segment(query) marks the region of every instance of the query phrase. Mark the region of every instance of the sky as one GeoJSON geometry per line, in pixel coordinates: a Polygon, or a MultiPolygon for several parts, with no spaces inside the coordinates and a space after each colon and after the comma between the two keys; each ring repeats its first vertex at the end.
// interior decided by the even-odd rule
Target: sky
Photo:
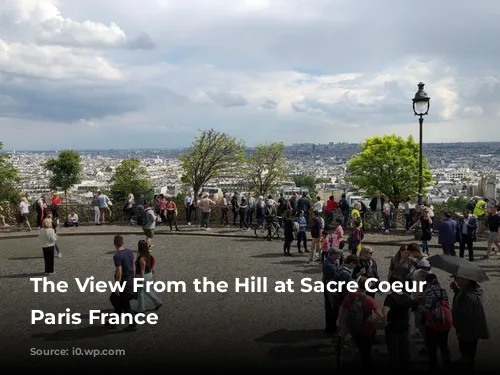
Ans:
{"type": "Polygon", "coordinates": [[[277,141],[296,143],[361,142],[368,137],[392,133],[418,136],[418,122],[412,111],[412,100],[421,80],[431,100],[430,111],[424,122],[424,142],[500,141],[498,126],[500,118],[500,53],[498,47],[500,1],[421,0],[417,1],[385,0],[23,0],[0,0],[0,140],[6,149],[28,149],[175,148],[188,146],[201,129],[213,128],[244,140],[248,146],[277,141]]]}

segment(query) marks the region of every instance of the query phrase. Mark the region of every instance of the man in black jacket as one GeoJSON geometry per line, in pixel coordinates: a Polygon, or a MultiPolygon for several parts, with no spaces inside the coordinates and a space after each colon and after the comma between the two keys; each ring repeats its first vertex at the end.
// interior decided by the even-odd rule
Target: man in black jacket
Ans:
{"type": "Polygon", "coordinates": [[[369,205],[371,210],[373,213],[373,217],[375,222],[378,229],[381,229],[381,224],[383,220],[383,219],[384,198],[380,191],[378,191],[375,197],[371,200],[369,205]]]}
{"type": "Polygon", "coordinates": [[[463,212],[463,216],[459,220],[459,235],[460,249],[459,254],[461,258],[464,258],[465,248],[467,248],[469,255],[469,260],[472,261],[474,260],[473,251],[473,242],[475,241],[476,233],[478,225],[476,217],[472,216],[468,210],[463,212]]]}
{"type": "Polygon", "coordinates": [[[308,223],[309,216],[309,212],[311,208],[311,205],[306,193],[304,192],[301,198],[298,200],[297,205],[297,210],[301,210],[304,212],[304,216],[306,220],[306,223],[308,223]]]}

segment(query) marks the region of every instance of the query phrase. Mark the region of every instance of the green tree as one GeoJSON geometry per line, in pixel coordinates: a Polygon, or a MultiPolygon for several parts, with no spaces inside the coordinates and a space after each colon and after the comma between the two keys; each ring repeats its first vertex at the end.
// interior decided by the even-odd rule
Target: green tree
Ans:
{"type": "Polygon", "coordinates": [[[178,155],[184,170],[184,174],[181,181],[192,186],[194,193],[198,195],[202,187],[212,179],[216,177],[222,172],[229,170],[243,161],[244,155],[244,143],[227,134],[210,129],[202,131],[199,136],[195,139],[185,155],[178,155]]]}
{"type": "Polygon", "coordinates": [[[307,187],[312,193],[315,189],[316,179],[314,176],[295,176],[293,179],[297,187],[307,187]]]}
{"type": "Polygon", "coordinates": [[[72,150],[64,150],[59,152],[57,158],[51,158],[47,160],[44,166],[47,171],[51,172],[49,179],[49,188],[56,191],[63,191],[64,193],[66,205],[68,204],[67,197],[67,192],[77,184],[81,183],[82,173],[82,168],[80,155],[76,152],[72,150]]]}
{"type": "Polygon", "coordinates": [[[0,141],[0,203],[5,202],[14,204],[19,203],[20,196],[20,192],[16,186],[21,180],[17,169],[12,163],[10,155],[1,153],[4,144],[0,141]]]}
{"type": "Polygon", "coordinates": [[[121,161],[120,165],[116,169],[111,181],[112,185],[110,189],[110,196],[113,202],[125,202],[128,198],[128,196],[131,192],[134,196],[138,196],[144,194],[147,199],[151,199],[154,193],[154,190],[147,169],[141,165],[140,161],[136,159],[126,159],[121,161]]]}
{"type": "MultiPolygon", "coordinates": [[[[394,134],[369,138],[360,146],[361,152],[353,156],[348,163],[348,181],[353,185],[361,189],[365,189],[369,196],[374,196],[378,190],[388,196],[396,207],[408,197],[415,197],[418,192],[419,157],[419,146],[411,136],[405,139],[394,134]]],[[[423,191],[432,183],[432,174],[425,159],[423,163],[423,191]]]]}
{"type": "Polygon", "coordinates": [[[283,180],[287,171],[287,160],[284,143],[276,142],[268,145],[258,145],[250,156],[246,160],[244,171],[244,175],[250,182],[250,189],[259,195],[265,195],[282,180],[283,180]]]}

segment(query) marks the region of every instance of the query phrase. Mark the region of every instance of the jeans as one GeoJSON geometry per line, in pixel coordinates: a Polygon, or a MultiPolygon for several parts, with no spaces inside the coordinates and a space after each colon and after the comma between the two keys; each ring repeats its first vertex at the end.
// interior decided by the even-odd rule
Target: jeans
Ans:
{"type": "Polygon", "coordinates": [[[239,214],[240,218],[240,229],[248,229],[249,227],[247,220],[248,209],[246,208],[240,208],[239,214]]]}
{"type": "MultiPolygon", "coordinates": [[[[147,291],[146,288],[138,288],[137,293],[138,291],[138,295],[137,297],[138,303],[137,312],[145,312],[145,295],[154,303],[155,307],[159,307],[162,303],[161,301],[152,290],[147,291]]],[[[143,278],[144,278],[144,280],[143,284],[145,284],[149,281],[153,281],[153,275],[151,271],[150,273],[146,273],[143,278]]],[[[139,277],[141,276],[136,276],[139,277]]]]}
{"type": "Polygon", "coordinates": [[[326,230],[333,221],[334,216],[333,211],[331,212],[326,212],[325,228],[326,230]]]}
{"type": "Polygon", "coordinates": [[[405,214],[405,229],[408,231],[412,225],[412,215],[410,214],[405,214]]]}
{"type": "Polygon", "coordinates": [[[99,224],[100,220],[100,210],[99,206],[94,206],[94,220],[95,224],[99,224]]]}
{"type": "Polygon", "coordinates": [[[228,219],[228,215],[229,209],[226,207],[221,207],[221,226],[230,224],[229,223],[228,219]]]}
{"type": "Polygon", "coordinates": [[[350,214],[349,211],[342,211],[343,221],[342,227],[344,228],[348,228],[350,214]]]}
{"type": "Polygon", "coordinates": [[[467,247],[470,262],[474,260],[473,251],[473,236],[468,234],[462,234],[462,237],[460,243],[460,248],[459,253],[461,258],[464,258],[465,252],[465,248],[467,247]]]}
{"type": "Polygon", "coordinates": [[[210,213],[208,212],[202,212],[202,227],[207,228],[208,228],[209,222],[210,213]]]}
{"type": "Polygon", "coordinates": [[[443,253],[446,255],[456,256],[455,245],[453,244],[446,244],[448,245],[442,244],[443,253]]]}
{"type": "Polygon", "coordinates": [[[192,219],[193,212],[195,212],[195,208],[196,209],[194,205],[190,205],[186,206],[186,220],[189,224],[191,221],[191,217],[192,219]]]}
{"type": "Polygon", "coordinates": [[[428,241],[426,240],[421,240],[421,244],[422,252],[426,254],[429,254],[429,250],[428,241]]]}
{"type": "Polygon", "coordinates": [[[426,326],[425,335],[425,341],[428,352],[429,358],[429,364],[431,369],[435,369],[437,367],[437,363],[438,359],[437,354],[438,349],[440,350],[444,365],[449,365],[451,355],[448,346],[448,339],[449,331],[443,332],[437,332],[433,330],[426,326]]]}
{"type": "Polygon", "coordinates": [[[383,220],[384,218],[384,228],[386,231],[390,230],[391,222],[391,217],[388,215],[384,215],[383,220]]]}
{"type": "Polygon", "coordinates": [[[46,247],[42,248],[43,252],[44,261],[45,269],[44,273],[53,273],[54,271],[54,246],[49,246],[51,247],[46,247]]]}
{"type": "Polygon", "coordinates": [[[249,208],[247,214],[247,221],[248,227],[251,227],[252,225],[253,217],[255,210],[254,208],[249,208]]]}
{"type": "Polygon", "coordinates": [[[304,246],[304,250],[307,251],[307,239],[306,232],[304,231],[300,231],[297,236],[297,245],[299,253],[301,250],[301,242],[302,242],[304,246]]]}

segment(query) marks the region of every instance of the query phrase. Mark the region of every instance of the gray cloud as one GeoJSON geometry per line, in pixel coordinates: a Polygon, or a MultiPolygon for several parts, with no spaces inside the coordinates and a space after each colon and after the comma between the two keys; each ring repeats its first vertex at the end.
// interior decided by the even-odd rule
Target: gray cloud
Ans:
{"type": "Polygon", "coordinates": [[[221,92],[215,92],[209,91],[205,93],[213,102],[226,108],[235,107],[246,106],[248,103],[246,99],[241,95],[237,93],[221,92]]]}

